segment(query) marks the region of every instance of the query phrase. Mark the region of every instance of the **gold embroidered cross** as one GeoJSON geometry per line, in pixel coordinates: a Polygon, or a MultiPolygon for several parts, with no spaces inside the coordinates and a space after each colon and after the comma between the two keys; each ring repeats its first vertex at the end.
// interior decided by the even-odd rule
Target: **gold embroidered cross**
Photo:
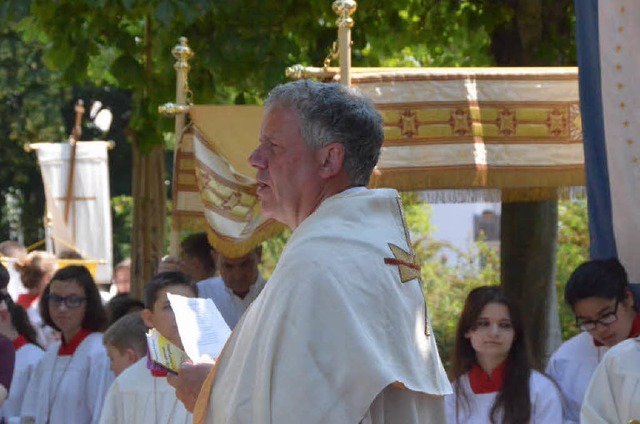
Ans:
{"type": "Polygon", "coordinates": [[[388,244],[395,258],[384,258],[385,264],[398,266],[401,282],[403,283],[420,277],[420,270],[421,268],[417,261],[415,253],[408,252],[393,244],[389,243],[388,244]]]}

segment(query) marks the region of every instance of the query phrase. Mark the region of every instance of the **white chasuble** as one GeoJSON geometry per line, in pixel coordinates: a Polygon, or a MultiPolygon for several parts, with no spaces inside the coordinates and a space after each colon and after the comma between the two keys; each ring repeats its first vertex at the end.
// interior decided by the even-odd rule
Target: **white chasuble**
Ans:
{"type": "Polygon", "coordinates": [[[433,405],[428,411],[431,416],[416,417],[416,422],[441,422],[445,419],[443,396],[452,392],[440,359],[428,318],[422,286],[405,225],[399,198],[395,190],[369,190],[363,188],[348,190],[327,199],[293,232],[265,289],[250,306],[232,333],[212,372],[213,384],[209,399],[206,385],[202,391],[194,415],[194,423],[200,422],[200,408],[206,405],[206,423],[295,424],[379,422],[381,413],[392,422],[394,416],[407,416],[402,412],[393,410],[393,405],[407,406],[403,393],[414,403],[424,401],[433,405]],[[386,409],[375,399],[396,399],[386,409]]]}

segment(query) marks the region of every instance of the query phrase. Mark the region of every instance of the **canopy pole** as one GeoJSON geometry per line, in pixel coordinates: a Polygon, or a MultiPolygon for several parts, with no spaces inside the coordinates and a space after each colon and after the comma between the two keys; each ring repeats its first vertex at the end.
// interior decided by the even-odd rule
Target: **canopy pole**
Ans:
{"type": "Polygon", "coordinates": [[[339,60],[340,64],[340,82],[342,85],[351,86],[351,32],[354,22],[351,16],[356,10],[357,4],[355,0],[335,0],[332,6],[333,10],[338,16],[336,23],[338,27],[339,60]]]}
{"type": "MultiPolygon", "coordinates": [[[[174,67],[176,71],[176,106],[178,107],[192,104],[192,94],[188,85],[188,73],[190,69],[189,60],[193,57],[193,52],[188,45],[188,41],[186,37],[179,37],[179,44],[172,49],[172,53],[176,60],[174,67]]],[[[178,184],[175,180],[179,171],[175,169],[176,159],[179,145],[185,125],[185,114],[184,113],[174,113],[175,117],[175,135],[173,181],[172,185],[174,198],[175,198],[178,184]]],[[[177,221],[172,218],[170,240],[169,255],[177,257],[179,254],[180,230],[177,225],[177,221]]]]}

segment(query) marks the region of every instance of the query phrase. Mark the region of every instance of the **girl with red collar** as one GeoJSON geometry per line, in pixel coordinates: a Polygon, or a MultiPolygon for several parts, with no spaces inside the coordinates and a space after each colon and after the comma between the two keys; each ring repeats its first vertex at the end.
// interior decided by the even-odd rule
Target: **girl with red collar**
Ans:
{"type": "Polygon", "coordinates": [[[109,362],[106,350],[102,342],[102,333],[107,323],[107,318],[98,289],[89,271],[83,266],[68,266],[57,271],[45,288],[39,305],[43,321],[61,333],[61,340],[51,345],[36,368],[27,388],[20,416],[27,420],[32,419],[37,423],[53,423],[84,424],[97,423],[105,394],[114,377],[109,368],[109,362]]]}
{"type": "Polygon", "coordinates": [[[8,421],[13,417],[19,417],[21,407],[25,391],[31,375],[44,353],[36,340],[36,332],[30,322],[26,312],[22,306],[15,304],[6,290],[9,280],[9,274],[0,263],[0,313],[0,333],[11,341],[15,350],[15,362],[9,395],[5,402],[0,409],[0,423],[2,419],[8,421]]]}
{"type": "Polygon", "coordinates": [[[496,423],[506,424],[517,423],[562,423],[562,406],[559,392],[553,381],[531,368],[528,352],[527,342],[520,313],[515,306],[498,286],[484,286],[472,290],[467,297],[457,328],[455,349],[452,364],[453,387],[454,393],[446,398],[447,413],[449,424],[496,423]]]}

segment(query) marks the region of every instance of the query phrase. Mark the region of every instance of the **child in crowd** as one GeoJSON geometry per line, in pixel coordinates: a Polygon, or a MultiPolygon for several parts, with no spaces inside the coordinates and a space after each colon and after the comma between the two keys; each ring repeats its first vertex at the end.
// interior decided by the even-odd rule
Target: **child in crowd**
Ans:
{"type": "Polygon", "coordinates": [[[576,323],[583,332],[563,343],[549,360],[546,371],[558,384],[564,396],[565,403],[564,407],[565,423],[580,423],[580,412],[585,393],[596,367],[608,349],[626,339],[640,335],[640,316],[630,287],[625,269],[616,258],[603,260],[590,260],[577,267],[569,278],[564,293],[565,301],[571,308],[576,318],[576,323]]]}
{"type": "Polygon", "coordinates": [[[109,368],[108,358],[102,340],[102,331],[106,327],[107,319],[98,289],[89,271],[83,266],[69,266],[57,271],[53,276],[49,285],[45,287],[40,304],[40,311],[44,322],[57,330],[61,333],[61,340],[51,345],[35,369],[26,390],[21,411],[21,415],[25,421],[33,420],[36,424],[45,423],[85,424],[97,423],[105,394],[114,377],[109,368]]]}
{"type": "Polygon", "coordinates": [[[122,317],[132,312],[138,312],[144,310],[144,303],[138,299],[131,296],[127,293],[122,293],[116,295],[108,301],[106,305],[107,313],[110,325],[114,323],[122,317]]]}
{"type": "Polygon", "coordinates": [[[6,290],[9,282],[9,275],[6,269],[0,263],[0,308],[7,313],[0,313],[0,334],[6,336],[12,343],[16,353],[10,392],[8,397],[0,409],[0,420],[12,421],[19,420],[20,412],[26,388],[34,369],[45,353],[36,341],[36,332],[30,322],[26,312],[20,305],[16,305],[6,290]]]}
{"type": "MultiPolygon", "coordinates": [[[[174,423],[192,423],[192,416],[176,397],[175,390],[167,383],[166,373],[148,370],[149,358],[145,356],[120,374],[113,383],[106,397],[100,424],[157,423],[163,422],[174,423]]],[[[154,328],[175,345],[184,349],[178,333],[175,317],[167,296],[168,293],[189,297],[197,297],[197,288],[188,275],[179,272],[163,272],[152,278],[144,288],[144,297],[145,309],[141,312],[144,323],[150,328],[154,328]]]]}
{"type": "Polygon", "coordinates": [[[19,273],[21,281],[27,292],[19,295],[16,303],[25,309],[33,326],[36,330],[39,344],[45,348],[54,342],[58,340],[59,336],[52,328],[45,325],[42,321],[39,306],[41,295],[56,270],[56,259],[52,254],[42,251],[32,251],[23,258],[15,262],[14,266],[19,273]]]}
{"type": "Polygon", "coordinates": [[[447,415],[449,424],[493,423],[514,424],[526,423],[537,424],[554,424],[562,422],[562,405],[559,391],[551,380],[531,368],[527,341],[519,311],[498,286],[484,286],[472,290],[467,297],[457,328],[455,349],[452,364],[453,385],[454,393],[446,398],[447,415]]]}
{"type": "Polygon", "coordinates": [[[117,377],[127,368],[135,363],[141,358],[146,357],[147,347],[146,336],[147,328],[143,320],[140,312],[132,312],[123,316],[116,321],[108,328],[103,337],[103,341],[109,357],[111,365],[111,369],[117,377]]]}

